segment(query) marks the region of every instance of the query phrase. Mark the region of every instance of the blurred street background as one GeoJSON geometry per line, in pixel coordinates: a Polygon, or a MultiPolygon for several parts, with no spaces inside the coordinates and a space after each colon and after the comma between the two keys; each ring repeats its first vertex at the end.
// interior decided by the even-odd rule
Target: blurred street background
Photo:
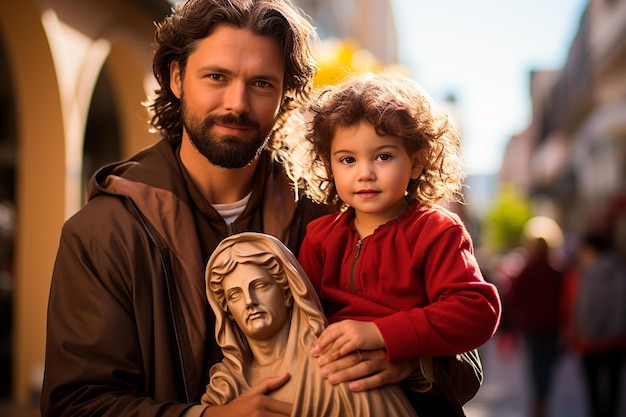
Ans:
{"type": "MultiPolygon", "coordinates": [[[[531,394],[530,359],[522,338],[528,335],[528,316],[541,310],[545,322],[550,322],[549,336],[558,342],[561,354],[553,363],[554,372],[545,406],[545,417],[592,417],[580,361],[590,350],[573,332],[573,320],[584,264],[580,255],[584,237],[592,231],[610,241],[614,256],[626,259],[626,0],[529,0],[517,2],[446,0],[294,0],[311,18],[322,40],[316,50],[319,67],[315,87],[333,83],[352,71],[396,71],[411,76],[446,107],[463,132],[467,172],[466,204],[449,207],[460,215],[470,229],[485,278],[499,286],[504,305],[502,326],[495,338],[481,348],[486,378],[482,389],[466,408],[469,417],[530,417],[537,415],[531,394]],[[541,284],[529,293],[515,290],[525,266],[532,263],[530,242],[540,238],[548,244],[547,262],[560,276],[557,292],[549,295],[541,284]]],[[[157,86],[150,70],[154,24],[170,12],[174,0],[3,0],[0,16],[0,417],[35,417],[44,365],[46,311],[50,279],[62,223],[85,203],[85,184],[97,167],[129,156],[159,139],[147,131],[147,114],[142,104],[157,86]]],[[[623,382],[619,417],[626,417],[626,390],[623,382]]],[[[535,318],[534,327],[545,324],[535,318]]]]}
{"type": "MultiPolygon", "coordinates": [[[[504,338],[499,335],[480,349],[485,375],[485,379],[483,385],[476,396],[464,407],[468,417],[525,417],[531,415],[531,396],[529,389],[527,361],[523,347],[509,339],[504,338]]],[[[580,366],[579,358],[571,352],[565,351],[559,360],[552,384],[548,405],[548,415],[552,417],[592,417],[588,405],[588,400],[580,366]]],[[[622,387],[621,401],[619,417],[626,416],[626,387],[622,387]]],[[[626,368],[621,370],[623,376],[626,372],[626,368]]]]}

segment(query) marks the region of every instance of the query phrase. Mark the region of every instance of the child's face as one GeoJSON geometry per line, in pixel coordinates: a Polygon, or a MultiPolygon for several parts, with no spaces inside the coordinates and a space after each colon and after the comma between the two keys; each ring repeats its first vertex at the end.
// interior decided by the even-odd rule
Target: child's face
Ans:
{"type": "Polygon", "coordinates": [[[379,136],[372,125],[362,120],[358,124],[347,127],[338,127],[331,143],[330,155],[331,167],[339,197],[346,203],[355,209],[358,215],[374,215],[381,224],[398,216],[406,207],[404,196],[409,180],[419,176],[422,169],[417,154],[409,155],[404,146],[401,138],[393,136],[379,136]]]}

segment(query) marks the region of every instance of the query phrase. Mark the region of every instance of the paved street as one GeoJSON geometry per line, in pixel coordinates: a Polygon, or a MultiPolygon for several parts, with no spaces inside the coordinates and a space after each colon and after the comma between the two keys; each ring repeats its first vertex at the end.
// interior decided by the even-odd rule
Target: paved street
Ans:
{"type": "MultiPolygon", "coordinates": [[[[501,340],[497,337],[481,348],[481,356],[485,373],[485,381],[476,397],[465,406],[467,417],[530,417],[529,408],[529,389],[523,349],[521,345],[502,347],[501,340]]],[[[553,389],[549,403],[549,417],[590,417],[587,409],[586,394],[578,365],[577,358],[571,355],[566,355],[561,360],[556,371],[553,389]]],[[[622,404],[620,417],[626,417],[626,386],[623,386],[622,404]]]]}

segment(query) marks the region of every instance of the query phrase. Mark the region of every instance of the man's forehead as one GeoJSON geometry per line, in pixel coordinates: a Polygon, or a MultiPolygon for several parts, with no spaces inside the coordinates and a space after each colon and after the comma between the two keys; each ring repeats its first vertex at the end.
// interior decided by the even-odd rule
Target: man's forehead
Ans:
{"type": "Polygon", "coordinates": [[[194,49],[187,59],[198,66],[215,65],[224,67],[243,68],[252,71],[256,70],[276,76],[284,77],[284,65],[281,46],[277,40],[269,36],[258,35],[246,29],[241,29],[226,25],[220,25],[210,35],[197,41],[194,49]]]}

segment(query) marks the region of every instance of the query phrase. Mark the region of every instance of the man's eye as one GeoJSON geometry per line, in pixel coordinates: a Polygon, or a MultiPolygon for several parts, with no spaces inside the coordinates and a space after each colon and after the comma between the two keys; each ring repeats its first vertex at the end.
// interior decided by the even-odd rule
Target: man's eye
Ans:
{"type": "Polygon", "coordinates": [[[271,85],[269,82],[261,80],[259,80],[255,82],[256,87],[267,88],[271,87],[271,85]]]}
{"type": "Polygon", "coordinates": [[[208,74],[207,77],[208,78],[215,81],[219,81],[223,79],[223,76],[220,74],[208,74]]]}

